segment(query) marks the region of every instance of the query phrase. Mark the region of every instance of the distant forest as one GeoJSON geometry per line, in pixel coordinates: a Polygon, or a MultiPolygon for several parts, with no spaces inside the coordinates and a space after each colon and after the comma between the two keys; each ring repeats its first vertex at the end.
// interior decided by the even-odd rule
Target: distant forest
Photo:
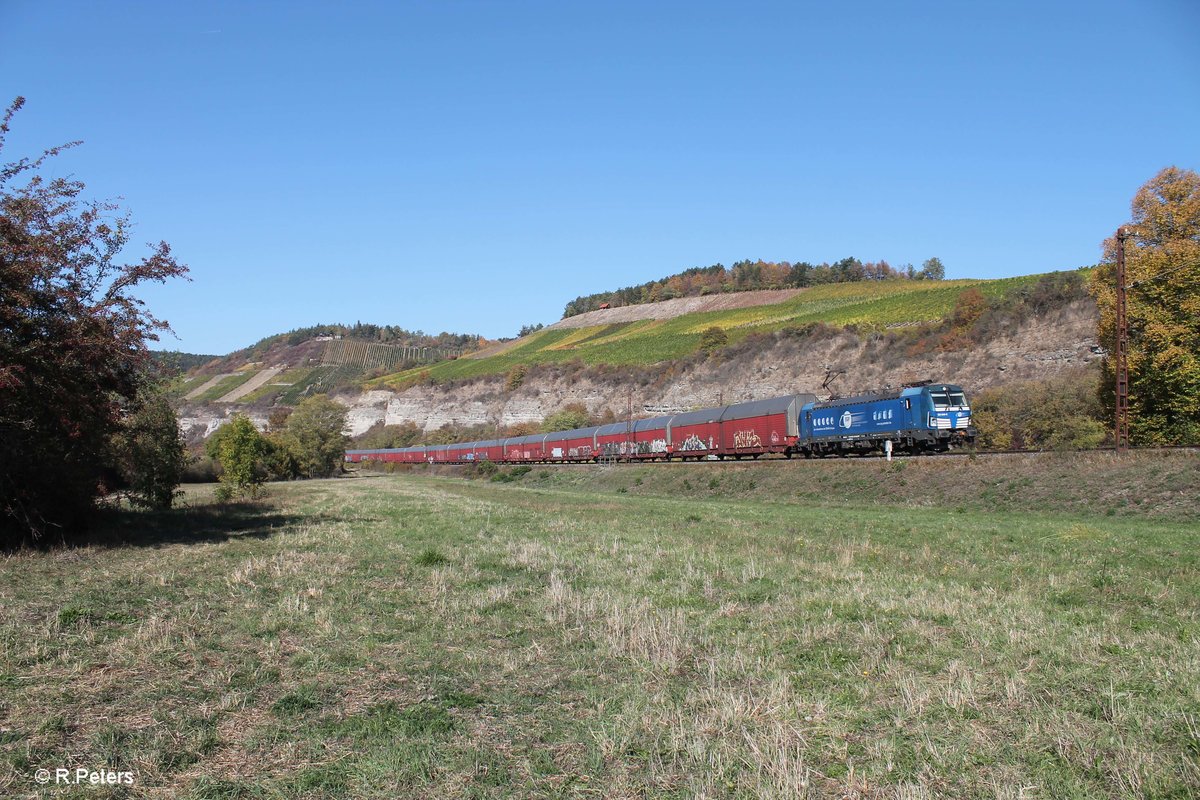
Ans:
{"type": "Polygon", "coordinates": [[[263,353],[276,345],[289,346],[296,345],[320,336],[329,336],[361,340],[405,347],[453,348],[472,351],[478,347],[480,340],[478,335],[443,332],[435,335],[426,334],[422,331],[411,331],[398,326],[366,324],[357,321],[354,325],[334,324],[320,324],[299,328],[265,338],[240,352],[252,356],[256,353],[263,353]]]}
{"type": "Polygon", "coordinates": [[[179,351],[153,351],[152,356],[162,371],[168,376],[172,376],[184,373],[195,367],[206,364],[220,357],[215,355],[192,354],[179,351]]]}
{"type": "Polygon", "coordinates": [[[930,258],[918,269],[909,264],[895,269],[885,261],[863,262],[856,258],[848,257],[834,263],[812,264],[808,262],[773,262],[742,260],[727,268],[719,263],[711,266],[691,268],[677,274],[635,286],[578,297],[566,305],[563,318],[598,309],[604,304],[614,307],[656,302],[673,298],[699,296],[716,293],[771,289],[798,288],[830,283],[887,280],[940,280],[945,278],[944,266],[938,258],[930,258]]]}

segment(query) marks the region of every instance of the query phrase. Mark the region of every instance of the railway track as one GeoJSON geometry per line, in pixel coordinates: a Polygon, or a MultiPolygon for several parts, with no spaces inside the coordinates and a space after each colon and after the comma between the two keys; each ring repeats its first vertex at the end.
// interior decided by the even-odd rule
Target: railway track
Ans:
{"type": "MultiPolygon", "coordinates": [[[[799,457],[788,458],[777,454],[764,454],[761,458],[678,460],[661,461],[646,459],[627,460],[611,459],[595,461],[513,462],[504,462],[500,466],[525,466],[542,468],[555,467],[575,468],[605,466],[618,467],[649,464],[659,467],[715,467],[774,462],[789,462],[793,463],[855,461],[873,460],[885,462],[884,455],[875,452],[858,455],[834,456],[809,458],[799,457]]],[[[945,458],[990,458],[1023,456],[1031,457],[1066,454],[1082,454],[1117,453],[1111,448],[1040,450],[1027,449],[993,450],[988,451],[964,449],[914,455],[898,453],[893,455],[893,461],[904,461],[912,459],[945,458]]],[[[1186,451],[1200,454],[1200,445],[1177,445],[1173,446],[1131,447],[1129,451],[1142,452],[1186,451]]],[[[470,464],[436,463],[440,467],[466,467],[470,464]]]]}

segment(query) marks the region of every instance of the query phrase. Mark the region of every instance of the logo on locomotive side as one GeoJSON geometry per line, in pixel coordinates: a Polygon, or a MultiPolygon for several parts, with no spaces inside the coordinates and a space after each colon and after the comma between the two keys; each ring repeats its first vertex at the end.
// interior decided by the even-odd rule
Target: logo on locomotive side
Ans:
{"type": "Polygon", "coordinates": [[[850,411],[845,411],[842,415],[840,419],[840,426],[848,429],[852,426],[853,420],[853,416],[850,411]]]}

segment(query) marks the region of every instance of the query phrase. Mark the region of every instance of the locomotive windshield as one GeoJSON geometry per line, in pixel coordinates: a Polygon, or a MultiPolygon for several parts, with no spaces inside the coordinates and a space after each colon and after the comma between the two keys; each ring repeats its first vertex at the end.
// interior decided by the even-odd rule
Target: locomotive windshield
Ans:
{"type": "Polygon", "coordinates": [[[955,387],[940,387],[936,389],[931,389],[930,394],[935,410],[951,410],[964,409],[968,408],[965,396],[962,390],[955,387]]]}

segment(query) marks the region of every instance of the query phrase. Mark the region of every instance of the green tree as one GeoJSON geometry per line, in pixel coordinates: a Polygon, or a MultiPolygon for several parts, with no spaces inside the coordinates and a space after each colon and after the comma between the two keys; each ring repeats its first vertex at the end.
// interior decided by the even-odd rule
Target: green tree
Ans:
{"type": "MultiPolygon", "coordinates": [[[[1127,304],[1130,334],[1128,354],[1131,440],[1144,444],[1194,444],[1200,441],[1200,175],[1193,171],[1168,166],[1139,189],[1132,202],[1131,236],[1126,242],[1127,304]]],[[[1091,289],[1100,309],[1099,340],[1109,353],[1115,352],[1115,267],[1117,243],[1114,236],[1104,242],[1105,261],[1093,272],[1091,289]]],[[[1115,366],[1111,358],[1105,360],[1102,396],[1110,412],[1114,408],[1115,366]]]]}
{"type": "Polygon", "coordinates": [[[522,326],[518,334],[518,337],[523,337],[544,329],[544,324],[540,323],[535,324],[530,324],[522,326]]]}
{"type": "Polygon", "coordinates": [[[258,431],[251,420],[243,414],[237,414],[206,441],[206,450],[221,466],[223,471],[217,493],[219,499],[227,500],[239,497],[255,497],[260,493],[266,474],[262,461],[270,452],[270,444],[258,431]]]}
{"type": "MultiPolygon", "coordinates": [[[[74,535],[86,526],[122,415],[149,378],[152,358],[146,344],[168,325],[149,314],[133,293],[142,285],[184,275],[188,269],[173,258],[168,245],[162,241],[140,260],[127,261],[131,218],[112,203],[83,200],[84,183],[70,178],[41,176],[42,165],[64,148],[53,148],[34,160],[26,158],[0,165],[0,541],[11,543],[74,535]]],[[[12,118],[25,102],[18,97],[0,119],[0,152],[4,146],[12,118]]]]}
{"type": "Polygon", "coordinates": [[[112,441],[112,452],[114,464],[126,485],[128,498],[136,505],[159,509],[170,508],[178,493],[177,488],[190,461],[183,438],[180,434],[177,418],[165,395],[156,387],[147,387],[138,394],[136,406],[123,420],[112,441]]]}
{"type": "Polygon", "coordinates": [[[576,403],[567,405],[558,411],[546,417],[542,423],[541,430],[547,433],[559,431],[570,430],[587,427],[590,423],[590,415],[584,405],[576,403]]]}
{"type": "Polygon", "coordinates": [[[329,476],[340,470],[349,438],[344,435],[347,409],[324,395],[316,395],[306,399],[299,404],[287,420],[285,440],[302,476],[312,478],[329,476]]]}
{"type": "Polygon", "coordinates": [[[701,334],[699,345],[700,350],[706,353],[710,353],[715,350],[722,348],[728,344],[728,336],[725,330],[718,326],[713,326],[704,330],[701,334]]]}
{"type": "Polygon", "coordinates": [[[945,280],[945,268],[939,258],[932,257],[923,262],[921,271],[917,275],[918,279],[931,280],[945,280]]]}

